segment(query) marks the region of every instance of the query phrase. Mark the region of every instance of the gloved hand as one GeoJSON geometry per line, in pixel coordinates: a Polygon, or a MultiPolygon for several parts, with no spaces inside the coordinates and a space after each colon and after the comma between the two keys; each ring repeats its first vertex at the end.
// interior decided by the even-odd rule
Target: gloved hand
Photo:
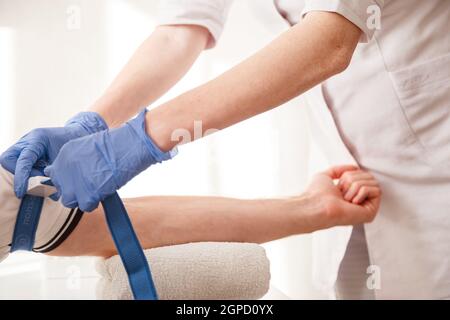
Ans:
{"type": "Polygon", "coordinates": [[[28,180],[30,176],[34,176],[43,175],[43,169],[54,161],[63,145],[68,141],[108,129],[107,125],[98,113],[90,112],[83,112],[78,114],[67,122],[66,127],[46,128],[41,128],[35,129],[27,134],[0,156],[0,164],[11,173],[15,175],[14,180],[14,190],[17,197],[21,198],[25,195],[28,188],[28,180]]]}
{"type": "Polygon", "coordinates": [[[77,207],[84,211],[89,212],[98,207],[99,202],[112,194],[123,186],[134,177],[152,165],[172,158],[176,153],[176,149],[165,153],[158,148],[147,134],[145,128],[145,115],[147,110],[144,110],[134,119],[117,129],[103,131],[98,133],[68,142],[60,151],[53,164],[45,169],[45,175],[51,178],[61,197],[63,205],[70,208],[77,207]]]}

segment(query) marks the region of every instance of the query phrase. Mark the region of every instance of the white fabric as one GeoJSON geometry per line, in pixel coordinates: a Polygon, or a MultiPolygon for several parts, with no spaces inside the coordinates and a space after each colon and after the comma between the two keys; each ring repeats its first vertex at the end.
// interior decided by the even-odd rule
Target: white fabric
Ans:
{"type": "Polygon", "coordinates": [[[367,285],[369,279],[368,279],[371,268],[367,268],[370,264],[370,259],[368,253],[367,243],[365,237],[364,227],[360,225],[354,227],[346,251],[345,255],[340,265],[336,285],[336,294],[338,299],[365,300],[372,300],[376,297],[373,289],[367,285]]]}
{"type": "MultiPolygon", "coordinates": [[[[450,219],[448,214],[450,185],[449,159],[450,125],[449,109],[450,93],[450,2],[445,0],[419,1],[393,0],[378,3],[382,9],[381,30],[364,30],[362,18],[368,1],[341,1],[311,0],[304,9],[303,14],[316,10],[332,11],[344,4],[339,12],[363,30],[368,44],[358,46],[351,65],[346,71],[310,91],[306,96],[316,121],[312,128],[316,143],[321,146],[330,163],[342,163],[342,157],[346,158],[349,153],[341,148],[342,141],[361,166],[373,171],[382,184],[384,195],[381,211],[375,222],[365,227],[371,264],[377,266],[381,273],[381,289],[374,291],[377,298],[450,298],[450,219]],[[329,123],[330,109],[336,125],[329,123]],[[356,10],[354,15],[345,14],[343,10],[356,10]]],[[[320,286],[332,294],[342,253],[346,246],[344,240],[351,233],[338,228],[314,234],[314,275],[320,286]]],[[[355,295],[345,295],[358,289],[357,285],[341,290],[340,298],[355,298],[355,295]]],[[[357,253],[350,250],[345,257],[355,266],[359,257],[347,255],[357,253]]],[[[364,247],[359,243],[351,243],[350,248],[364,247]]],[[[282,8],[282,2],[292,4],[296,0],[279,0],[282,8]]],[[[355,238],[351,241],[363,241],[355,238]]],[[[366,297],[365,292],[360,298],[366,297]]]]}
{"type": "MultiPolygon", "coordinates": [[[[374,291],[376,297],[383,299],[414,298],[430,298],[439,299],[450,298],[450,197],[450,147],[450,44],[448,35],[450,31],[450,2],[446,0],[414,1],[393,0],[385,3],[382,15],[382,26],[368,44],[358,46],[350,66],[346,71],[330,79],[312,91],[323,95],[323,101],[310,106],[316,111],[318,123],[331,112],[336,124],[340,137],[352,155],[362,167],[372,171],[380,182],[383,190],[383,199],[380,212],[374,223],[365,226],[370,263],[380,270],[381,288],[374,291]]],[[[319,261],[327,262],[334,248],[323,246],[315,253],[323,257],[319,261]]],[[[321,145],[326,149],[335,144],[337,139],[321,145]]],[[[325,137],[328,131],[336,128],[323,128],[325,137]]],[[[331,277],[327,272],[323,278],[331,277]]]]}
{"type": "Polygon", "coordinates": [[[274,0],[275,6],[278,11],[285,20],[292,25],[297,23],[301,20],[302,14],[302,12],[305,6],[305,0],[274,0]]]}
{"type": "Polygon", "coordinates": [[[191,25],[197,25],[202,26],[209,30],[211,36],[207,48],[213,48],[222,33],[230,7],[231,7],[233,0],[211,0],[207,1],[203,0],[165,0],[160,2],[159,17],[159,25],[178,25],[182,24],[191,25]]]}
{"type": "Polygon", "coordinates": [[[327,0],[275,0],[276,7],[289,23],[294,24],[299,22],[302,17],[306,16],[307,13],[314,11],[324,11],[338,13],[346,18],[360,28],[363,32],[360,42],[368,42],[373,36],[376,30],[372,25],[367,23],[369,16],[374,13],[370,6],[376,6],[381,9],[383,8],[385,0],[337,0],[333,1],[327,0]]]}
{"type": "MultiPolygon", "coordinates": [[[[337,278],[340,264],[346,252],[346,248],[352,233],[352,226],[345,226],[343,227],[337,227],[327,230],[323,230],[313,233],[312,237],[313,251],[313,279],[316,286],[331,298],[336,298],[334,288],[337,278]]],[[[321,89],[319,86],[312,89],[304,96],[310,118],[317,119],[310,127],[311,137],[321,152],[323,156],[327,161],[329,166],[339,164],[357,164],[342,141],[331,114],[321,108],[326,106],[321,89]]]]}
{"type": "Polygon", "coordinates": [[[306,0],[302,15],[303,16],[312,11],[326,11],[340,14],[360,28],[363,32],[360,42],[368,42],[373,36],[376,30],[368,21],[371,14],[374,13],[369,9],[373,6],[377,6],[381,11],[384,5],[385,0],[339,0],[335,1],[329,0],[306,0]]]}
{"type": "MultiPolygon", "coordinates": [[[[209,30],[211,35],[207,48],[213,48],[221,35],[226,21],[229,10],[234,0],[166,0],[160,1],[159,20],[159,25],[178,25],[183,24],[203,26],[209,30]]],[[[356,25],[363,31],[361,42],[366,42],[371,39],[375,31],[367,21],[372,11],[367,9],[371,6],[377,6],[381,9],[384,4],[384,0],[305,0],[275,0],[277,8],[290,23],[296,23],[301,17],[312,11],[326,11],[339,13],[356,25]]]]}
{"type": "MultiPolygon", "coordinates": [[[[214,300],[257,299],[262,297],[269,291],[270,273],[270,266],[264,250],[261,246],[255,244],[239,243],[193,243],[188,244],[144,250],[149,263],[157,291],[160,299],[167,300],[203,300],[207,299],[214,300]]],[[[97,298],[103,300],[132,300],[132,295],[124,268],[119,256],[115,256],[106,260],[100,260],[96,267],[102,277],[97,286],[97,298]]]]}
{"type": "MultiPolygon", "coordinates": [[[[20,200],[15,197],[13,189],[13,175],[0,166],[0,262],[6,258],[9,254],[14,228],[20,204],[20,200]]],[[[59,202],[55,202],[47,198],[44,203],[39,224],[37,229],[35,247],[39,247],[49,243],[52,239],[62,227],[69,216],[71,210],[63,207],[59,202]]]]}

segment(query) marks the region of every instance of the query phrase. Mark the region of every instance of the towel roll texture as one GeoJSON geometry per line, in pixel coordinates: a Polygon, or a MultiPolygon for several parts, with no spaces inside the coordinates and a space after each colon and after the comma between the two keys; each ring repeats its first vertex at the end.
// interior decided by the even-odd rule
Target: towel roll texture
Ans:
{"type": "MultiPolygon", "coordinates": [[[[270,275],[270,265],[263,247],[256,244],[240,243],[228,243],[206,242],[204,243],[194,243],[150,249],[144,251],[149,263],[159,298],[163,300],[247,300],[258,299],[265,295],[269,289],[270,275]]],[[[132,295],[125,270],[119,256],[114,256],[108,259],[99,261],[96,268],[102,277],[97,286],[97,298],[104,300],[132,300],[132,295]]]]}

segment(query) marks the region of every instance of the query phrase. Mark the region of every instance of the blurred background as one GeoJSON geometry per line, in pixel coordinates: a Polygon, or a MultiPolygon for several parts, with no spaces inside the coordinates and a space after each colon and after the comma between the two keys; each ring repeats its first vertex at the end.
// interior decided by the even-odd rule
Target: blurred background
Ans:
{"type": "MultiPolygon", "coordinates": [[[[0,152],[32,128],[61,125],[70,117],[89,106],[104,90],[142,41],[149,36],[157,23],[158,0],[0,0],[0,152]]],[[[215,195],[245,198],[290,196],[301,193],[310,175],[324,166],[324,160],[310,141],[308,114],[302,99],[298,98],[277,109],[187,146],[181,147],[179,156],[163,165],[153,167],[135,179],[121,191],[121,196],[160,195],[215,195]]],[[[15,254],[0,265],[0,299],[95,299],[95,285],[98,277],[95,271],[95,258],[49,258],[34,254],[15,254]]],[[[275,10],[272,0],[239,0],[232,7],[226,29],[217,47],[204,53],[186,77],[154,106],[212,78],[239,62],[266,44],[288,27],[275,10]]],[[[317,289],[312,281],[313,259],[311,236],[298,236],[265,245],[272,263],[272,284],[292,299],[323,298],[324,294],[317,289]]]]}

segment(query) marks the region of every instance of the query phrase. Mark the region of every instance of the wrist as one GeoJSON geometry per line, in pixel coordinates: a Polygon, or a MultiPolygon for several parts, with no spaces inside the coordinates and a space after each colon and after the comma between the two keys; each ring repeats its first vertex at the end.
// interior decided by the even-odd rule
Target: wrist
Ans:
{"type": "Polygon", "coordinates": [[[98,113],[94,112],[81,112],[76,115],[70,119],[65,125],[67,127],[76,127],[84,131],[85,135],[88,135],[103,131],[108,129],[108,126],[102,117],[98,113]]]}
{"type": "Polygon", "coordinates": [[[299,196],[286,199],[286,204],[285,205],[290,216],[289,220],[290,220],[294,229],[295,229],[295,234],[309,233],[326,228],[330,225],[326,218],[327,216],[327,209],[323,199],[312,194],[306,192],[299,196]]]}
{"type": "Polygon", "coordinates": [[[176,147],[179,141],[172,140],[172,134],[173,132],[169,125],[171,121],[167,121],[171,116],[166,114],[167,108],[158,107],[158,108],[150,110],[146,115],[145,128],[147,134],[158,147],[161,151],[168,151],[176,147]]]}
{"type": "Polygon", "coordinates": [[[146,125],[146,119],[147,109],[144,109],[136,118],[132,120],[128,123],[133,129],[138,136],[141,141],[145,146],[145,148],[155,163],[162,162],[173,158],[177,153],[177,147],[171,150],[166,152],[160,149],[158,145],[154,142],[148,133],[146,125]]]}
{"type": "Polygon", "coordinates": [[[98,114],[102,117],[107,124],[109,128],[115,128],[119,127],[136,114],[139,109],[133,106],[130,101],[130,98],[125,96],[120,88],[115,88],[114,92],[108,92],[106,93],[96,101],[92,105],[88,110],[98,114]]]}

